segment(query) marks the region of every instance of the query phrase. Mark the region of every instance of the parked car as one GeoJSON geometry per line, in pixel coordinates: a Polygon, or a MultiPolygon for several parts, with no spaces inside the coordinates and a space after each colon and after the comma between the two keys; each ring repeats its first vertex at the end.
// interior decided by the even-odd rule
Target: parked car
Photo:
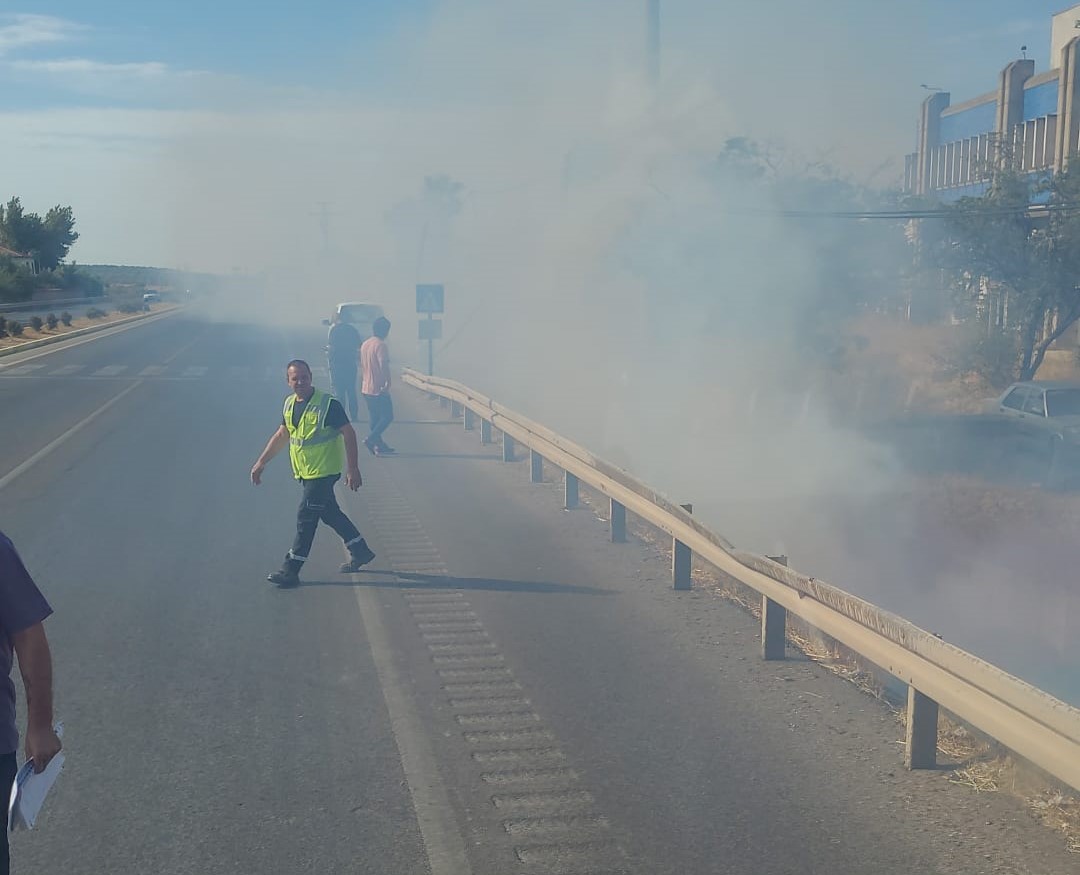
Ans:
{"type": "MultiPolygon", "coordinates": [[[[359,334],[362,341],[372,336],[373,331],[372,327],[374,320],[384,315],[383,307],[375,303],[362,302],[346,302],[337,304],[334,312],[342,321],[352,324],[359,334]]],[[[331,319],[323,319],[322,325],[331,325],[331,319]]]]}
{"type": "Polygon", "coordinates": [[[1003,432],[1009,444],[1008,450],[1046,466],[1045,483],[1050,486],[1062,486],[1080,471],[1080,384],[1060,381],[1028,381],[1011,384],[995,402],[991,415],[1002,418],[1010,426],[1003,432]]]}

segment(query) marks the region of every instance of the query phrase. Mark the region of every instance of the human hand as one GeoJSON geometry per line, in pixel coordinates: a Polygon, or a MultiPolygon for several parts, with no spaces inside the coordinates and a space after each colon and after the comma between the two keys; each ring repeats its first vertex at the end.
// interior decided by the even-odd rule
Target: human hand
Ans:
{"type": "Polygon", "coordinates": [[[25,751],[27,759],[33,760],[35,773],[41,773],[52,759],[61,749],[62,745],[59,737],[51,726],[46,725],[38,727],[28,726],[25,742],[25,751]]]}
{"type": "Polygon", "coordinates": [[[361,487],[363,483],[361,474],[358,468],[350,468],[346,474],[346,486],[353,491],[357,491],[361,487]]]}
{"type": "Polygon", "coordinates": [[[265,465],[257,462],[252,468],[250,474],[251,482],[257,486],[261,484],[261,476],[265,468],[265,465]]]}

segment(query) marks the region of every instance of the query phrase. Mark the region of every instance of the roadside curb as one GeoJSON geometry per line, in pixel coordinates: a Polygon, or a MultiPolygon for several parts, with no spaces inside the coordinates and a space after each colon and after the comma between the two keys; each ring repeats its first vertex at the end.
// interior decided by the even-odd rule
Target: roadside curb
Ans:
{"type": "Polygon", "coordinates": [[[182,307],[175,307],[168,310],[141,314],[98,325],[94,325],[57,335],[23,343],[0,350],[0,358],[75,338],[95,333],[109,329],[157,317],[161,318],[179,311],[182,307]]]}

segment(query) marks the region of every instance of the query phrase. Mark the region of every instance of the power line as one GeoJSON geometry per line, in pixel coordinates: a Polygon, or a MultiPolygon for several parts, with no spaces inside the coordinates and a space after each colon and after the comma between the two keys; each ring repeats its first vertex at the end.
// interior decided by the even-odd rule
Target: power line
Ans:
{"type": "Polygon", "coordinates": [[[1037,218],[1056,213],[1068,213],[1080,211],[1080,202],[1061,202],[1051,204],[1014,207],[935,208],[922,210],[870,210],[866,211],[846,210],[733,210],[728,212],[735,215],[786,218],[819,218],[883,220],[940,219],[964,216],[1002,217],[1023,215],[1029,218],[1037,218]]]}

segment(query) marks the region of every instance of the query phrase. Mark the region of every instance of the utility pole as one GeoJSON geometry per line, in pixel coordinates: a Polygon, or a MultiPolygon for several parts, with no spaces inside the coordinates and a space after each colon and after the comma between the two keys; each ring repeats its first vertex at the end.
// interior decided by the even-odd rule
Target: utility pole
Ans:
{"type": "Polygon", "coordinates": [[[320,201],[318,211],[309,213],[309,215],[317,217],[323,242],[323,248],[324,252],[329,251],[329,232],[330,218],[339,214],[333,213],[329,210],[330,202],[320,201]]]}
{"type": "Polygon", "coordinates": [[[660,27],[661,19],[660,0],[646,0],[647,32],[647,61],[649,81],[654,88],[659,84],[660,74],[660,27]]]}

